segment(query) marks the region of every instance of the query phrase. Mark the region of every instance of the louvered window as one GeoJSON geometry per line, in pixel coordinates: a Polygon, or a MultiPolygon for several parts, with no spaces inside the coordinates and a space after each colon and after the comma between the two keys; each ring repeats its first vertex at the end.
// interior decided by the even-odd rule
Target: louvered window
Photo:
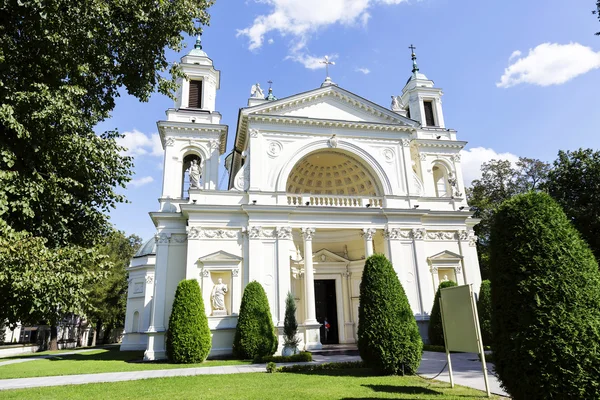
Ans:
{"type": "Polygon", "coordinates": [[[202,81],[198,80],[191,80],[189,84],[189,99],[188,108],[202,108],[201,102],[202,94],[202,81]]]}
{"type": "Polygon", "coordinates": [[[431,101],[424,101],[423,105],[424,105],[425,116],[426,122],[426,126],[435,126],[434,114],[433,107],[433,102],[431,101]]]}

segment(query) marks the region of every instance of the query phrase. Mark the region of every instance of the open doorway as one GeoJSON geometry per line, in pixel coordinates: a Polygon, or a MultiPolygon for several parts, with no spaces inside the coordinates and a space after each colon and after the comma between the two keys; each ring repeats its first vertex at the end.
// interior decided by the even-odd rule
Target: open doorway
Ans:
{"type": "Polygon", "coordinates": [[[314,280],[315,290],[315,295],[316,317],[318,322],[322,324],[320,333],[322,344],[338,344],[339,340],[336,295],[336,287],[334,279],[329,279],[325,280],[314,280]]]}

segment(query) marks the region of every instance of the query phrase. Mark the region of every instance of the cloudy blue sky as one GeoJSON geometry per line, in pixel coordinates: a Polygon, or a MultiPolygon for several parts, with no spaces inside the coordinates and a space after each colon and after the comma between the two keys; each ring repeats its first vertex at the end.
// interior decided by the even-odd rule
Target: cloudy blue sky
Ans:
{"type": "MultiPolygon", "coordinates": [[[[329,74],[342,87],[387,107],[391,96],[399,94],[410,73],[411,65],[409,44],[416,45],[420,70],[444,90],[443,106],[446,125],[458,130],[459,139],[470,142],[462,160],[467,181],[477,177],[480,164],[492,158],[514,159],[524,156],[553,161],[559,149],[600,148],[600,117],[598,95],[600,87],[600,37],[592,35],[600,29],[600,22],[590,13],[596,2],[592,0],[506,0],[500,1],[454,0],[218,0],[210,10],[211,22],[203,37],[204,49],[221,71],[221,89],[217,94],[217,108],[230,128],[228,152],[234,138],[238,108],[245,106],[253,82],[260,82],[264,88],[271,79],[276,96],[282,97],[319,87],[326,73],[316,61],[327,54],[336,61],[329,74]]],[[[164,110],[172,106],[172,101],[157,93],[145,104],[125,95],[119,99],[111,119],[98,126],[98,131],[116,128],[127,135],[122,142],[135,157],[135,177],[125,191],[130,203],[118,206],[110,215],[117,229],[149,238],[155,231],[147,212],[157,210],[162,178],[162,151],[157,135],[156,121],[165,118],[164,110]]],[[[169,60],[176,61],[183,55],[169,52],[169,60]]],[[[195,40],[189,37],[187,52],[195,40]]]]}

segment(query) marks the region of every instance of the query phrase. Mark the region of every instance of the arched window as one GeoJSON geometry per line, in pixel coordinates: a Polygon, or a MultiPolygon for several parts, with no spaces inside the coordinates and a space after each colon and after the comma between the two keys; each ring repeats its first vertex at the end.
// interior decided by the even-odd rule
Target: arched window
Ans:
{"type": "Polygon", "coordinates": [[[201,188],[202,168],[201,159],[198,155],[194,154],[189,154],[184,157],[183,165],[182,182],[182,198],[184,198],[186,193],[190,189],[201,188]]]}
{"type": "Polygon", "coordinates": [[[135,311],[133,315],[132,330],[130,330],[134,333],[140,332],[139,331],[139,312],[137,311],[135,311]]]}
{"type": "Polygon", "coordinates": [[[432,170],[433,170],[433,176],[436,194],[437,197],[446,197],[449,195],[450,191],[447,174],[446,168],[440,165],[435,165],[432,170]]]}

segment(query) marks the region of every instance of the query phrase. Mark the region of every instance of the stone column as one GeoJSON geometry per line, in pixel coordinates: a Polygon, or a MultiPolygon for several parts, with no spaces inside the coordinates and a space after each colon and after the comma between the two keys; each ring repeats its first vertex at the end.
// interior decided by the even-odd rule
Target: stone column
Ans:
{"type": "Polygon", "coordinates": [[[305,289],[306,319],[305,324],[312,324],[317,323],[316,318],[314,284],[313,257],[312,244],[312,240],[315,230],[314,228],[302,228],[302,232],[304,241],[305,283],[305,289]]]}
{"type": "Polygon", "coordinates": [[[292,231],[291,227],[281,227],[276,229],[277,239],[277,264],[278,268],[277,272],[278,278],[278,325],[283,327],[285,316],[285,307],[287,295],[291,290],[290,250],[292,243],[292,231]]]}
{"type": "Polygon", "coordinates": [[[315,230],[314,228],[302,228],[302,232],[304,240],[304,265],[305,301],[306,319],[304,323],[305,333],[305,349],[310,350],[321,349],[322,345],[320,341],[320,324],[316,319],[316,312],[314,286],[313,256],[312,245],[312,240],[315,230]]]}
{"type": "Polygon", "coordinates": [[[165,332],[166,330],[164,321],[165,313],[166,287],[169,248],[171,237],[171,233],[161,233],[154,236],[157,243],[157,250],[154,281],[155,281],[152,305],[151,323],[148,332],[148,346],[144,354],[144,360],[154,360],[166,358],[165,349],[165,332]]]}
{"type": "Polygon", "coordinates": [[[373,236],[376,232],[376,228],[363,228],[361,234],[362,235],[365,242],[365,258],[367,258],[373,255],[374,254],[373,245],[373,236]]]}
{"type": "MultiPolygon", "coordinates": [[[[458,233],[460,253],[463,256],[462,277],[463,282],[459,282],[459,285],[469,283],[473,285],[473,291],[478,294],[481,284],[481,276],[478,258],[476,249],[477,237],[472,229],[467,229],[465,230],[460,230],[458,233]]],[[[457,275],[457,280],[459,280],[457,275]]]]}

